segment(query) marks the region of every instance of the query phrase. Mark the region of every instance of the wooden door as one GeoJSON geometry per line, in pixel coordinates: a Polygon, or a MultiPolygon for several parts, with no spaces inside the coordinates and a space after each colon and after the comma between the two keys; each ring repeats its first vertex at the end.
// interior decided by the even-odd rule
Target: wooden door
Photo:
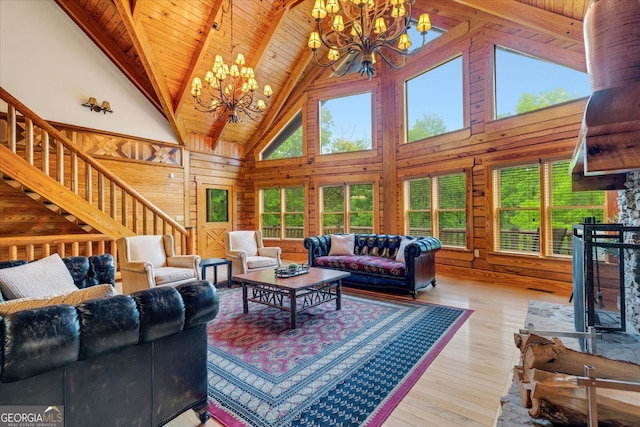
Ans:
{"type": "Polygon", "coordinates": [[[205,182],[198,182],[197,209],[198,222],[197,231],[198,253],[203,259],[213,257],[224,258],[225,254],[224,235],[225,231],[232,231],[233,217],[233,202],[234,198],[233,187],[205,182]]]}

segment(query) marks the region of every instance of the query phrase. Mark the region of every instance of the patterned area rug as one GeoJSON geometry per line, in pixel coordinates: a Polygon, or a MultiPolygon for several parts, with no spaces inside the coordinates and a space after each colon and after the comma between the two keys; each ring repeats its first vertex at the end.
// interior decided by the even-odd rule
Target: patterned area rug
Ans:
{"type": "Polygon", "coordinates": [[[262,426],[266,427],[339,425],[362,426],[380,426],[450,339],[471,314],[471,310],[436,305],[395,298],[389,295],[359,294],[343,294],[342,309],[336,312],[334,302],[328,302],[298,314],[298,329],[290,329],[288,313],[261,304],[249,303],[249,314],[242,314],[241,288],[220,292],[220,313],[209,325],[208,390],[212,403],[210,411],[212,416],[227,426],[262,426]]]}

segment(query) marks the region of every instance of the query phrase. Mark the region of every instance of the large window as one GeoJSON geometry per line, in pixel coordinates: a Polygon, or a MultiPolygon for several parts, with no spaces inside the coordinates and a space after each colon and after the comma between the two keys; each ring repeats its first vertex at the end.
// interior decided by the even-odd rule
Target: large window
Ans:
{"type": "Polygon", "coordinates": [[[320,118],[320,140],[321,154],[341,153],[368,150],[372,148],[372,97],[370,92],[329,99],[320,101],[320,118]]]}
{"type": "Polygon", "coordinates": [[[374,204],[373,195],[373,184],[354,184],[348,185],[325,186],[320,188],[321,192],[322,218],[322,234],[328,234],[348,232],[353,233],[373,233],[373,208],[374,204]]]}
{"type": "Polygon", "coordinates": [[[556,104],[587,96],[591,94],[589,74],[546,61],[515,51],[495,46],[495,117],[499,119],[507,116],[524,113],[556,104]]]}
{"type": "Polygon", "coordinates": [[[261,228],[264,238],[270,238],[288,239],[295,238],[304,238],[304,213],[305,209],[304,200],[304,187],[291,187],[287,188],[272,188],[260,190],[260,210],[261,228]]]}
{"type": "Polygon", "coordinates": [[[571,255],[572,250],[570,238],[573,224],[581,223],[585,217],[595,217],[597,222],[604,222],[604,191],[573,192],[571,188],[571,178],[569,172],[569,161],[553,161],[493,169],[493,201],[495,222],[494,227],[494,246],[497,251],[535,254],[548,256],[553,255],[571,255]]]}
{"type": "Polygon", "coordinates": [[[457,130],[462,129],[464,125],[463,84],[463,76],[462,57],[459,57],[406,81],[405,85],[407,142],[411,142],[457,130]]]}
{"type": "Polygon", "coordinates": [[[405,226],[406,234],[414,236],[435,236],[439,238],[444,246],[466,248],[467,223],[466,216],[466,189],[464,172],[405,181],[405,226]]]}
{"type": "Polygon", "coordinates": [[[270,160],[295,157],[299,157],[303,155],[303,138],[302,111],[300,110],[285,126],[278,134],[268,146],[264,149],[260,155],[260,160],[270,160]]]}

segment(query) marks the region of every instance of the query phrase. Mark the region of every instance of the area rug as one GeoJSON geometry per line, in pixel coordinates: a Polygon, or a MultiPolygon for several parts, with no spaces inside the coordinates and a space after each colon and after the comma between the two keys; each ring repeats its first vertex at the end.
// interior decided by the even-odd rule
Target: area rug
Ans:
{"type": "Polygon", "coordinates": [[[342,310],[336,311],[334,302],[329,302],[300,313],[297,318],[299,328],[290,330],[288,313],[261,304],[249,303],[249,314],[243,314],[241,288],[220,292],[220,312],[209,325],[208,390],[211,401],[211,415],[226,426],[248,426],[265,427],[341,425],[360,426],[379,426],[411,388],[450,339],[471,314],[471,310],[417,302],[386,295],[343,293],[342,310]]]}

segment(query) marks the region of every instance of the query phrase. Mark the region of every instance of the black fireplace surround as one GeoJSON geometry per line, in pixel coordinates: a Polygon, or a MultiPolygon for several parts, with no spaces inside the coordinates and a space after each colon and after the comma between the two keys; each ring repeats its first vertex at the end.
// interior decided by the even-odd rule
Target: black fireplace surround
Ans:
{"type": "Polygon", "coordinates": [[[625,274],[629,274],[625,265],[625,259],[632,254],[636,256],[640,250],[640,244],[628,243],[635,240],[635,235],[640,233],[640,227],[625,226],[621,224],[606,224],[584,223],[573,226],[573,287],[574,319],[576,331],[585,333],[588,327],[592,326],[601,331],[626,331],[626,319],[625,274]]]}

